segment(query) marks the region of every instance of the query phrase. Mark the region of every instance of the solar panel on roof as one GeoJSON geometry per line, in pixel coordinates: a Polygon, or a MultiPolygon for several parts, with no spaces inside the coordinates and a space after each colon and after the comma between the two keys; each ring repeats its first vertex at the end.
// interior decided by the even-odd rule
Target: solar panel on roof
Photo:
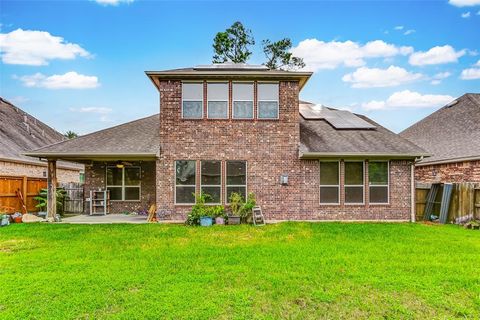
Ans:
{"type": "Polygon", "coordinates": [[[350,112],[345,110],[335,110],[329,109],[323,106],[319,107],[312,105],[304,104],[300,104],[300,112],[303,118],[310,120],[324,120],[331,124],[334,128],[339,129],[374,129],[377,128],[373,125],[350,112]]]}
{"type": "Polygon", "coordinates": [[[217,64],[203,65],[198,65],[194,67],[194,69],[199,70],[253,70],[269,70],[269,68],[263,65],[257,65],[241,63],[215,63],[217,64]]]}

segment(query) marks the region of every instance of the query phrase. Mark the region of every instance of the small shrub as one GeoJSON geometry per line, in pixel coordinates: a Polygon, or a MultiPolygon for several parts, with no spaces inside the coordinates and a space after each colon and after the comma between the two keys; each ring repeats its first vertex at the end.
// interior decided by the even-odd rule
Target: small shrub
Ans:
{"type": "Polygon", "coordinates": [[[206,205],[206,201],[211,200],[211,195],[205,193],[201,193],[195,196],[195,204],[192,208],[192,210],[188,213],[186,223],[188,225],[200,225],[200,217],[209,217],[213,218],[218,217],[225,217],[225,210],[224,206],[220,205],[206,205]]]}

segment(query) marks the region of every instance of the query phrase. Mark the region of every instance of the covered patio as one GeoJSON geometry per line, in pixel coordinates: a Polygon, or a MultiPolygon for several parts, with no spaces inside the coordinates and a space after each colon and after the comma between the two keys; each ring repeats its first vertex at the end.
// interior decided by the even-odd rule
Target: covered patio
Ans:
{"type": "MultiPolygon", "coordinates": [[[[134,121],[68,140],[25,153],[28,156],[48,160],[47,181],[48,194],[47,199],[47,220],[51,222],[56,221],[57,161],[63,160],[85,164],[85,186],[84,199],[88,200],[91,190],[109,190],[109,213],[116,213],[131,212],[137,210],[148,210],[149,206],[156,203],[156,191],[155,187],[156,175],[156,163],[159,153],[159,132],[158,128],[159,118],[158,114],[134,121]]],[[[142,223],[143,216],[137,216],[133,218],[123,214],[115,215],[99,216],[88,219],[79,216],[64,219],[72,223],[142,223]]]]}

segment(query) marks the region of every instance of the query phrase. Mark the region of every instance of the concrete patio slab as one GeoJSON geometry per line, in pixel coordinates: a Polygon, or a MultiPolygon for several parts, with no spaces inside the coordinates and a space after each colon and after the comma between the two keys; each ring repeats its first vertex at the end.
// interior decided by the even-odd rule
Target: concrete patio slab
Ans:
{"type": "Polygon", "coordinates": [[[135,215],[113,214],[106,215],[79,215],[65,218],[64,217],[60,223],[73,224],[138,224],[147,223],[147,216],[143,215],[135,215]]]}

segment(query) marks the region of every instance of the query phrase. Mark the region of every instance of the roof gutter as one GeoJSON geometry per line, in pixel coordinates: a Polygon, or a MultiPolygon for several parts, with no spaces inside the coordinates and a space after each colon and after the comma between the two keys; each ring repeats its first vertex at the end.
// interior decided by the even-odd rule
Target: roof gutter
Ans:
{"type": "Polygon", "coordinates": [[[300,154],[299,159],[308,159],[331,158],[349,158],[351,159],[356,158],[360,159],[369,158],[377,158],[400,159],[413,159],[424,156],[429,156],[429,154],[411,153],[406,153],[402,154],[398,153],[374,153],[342,152],[305,152],[300,154]]]}
{"type": "Polygon", "coordinates": [[[424,162],[420,162],[416,163],[416,166],[424,166],[442,164],[455,163],[459,162],[472,161],[480,160],[480,156],[475,156],[471,157],[457,158],[452,159],[440,160],[436,161],[424,162]]]}
{"type": "Polygon", "coordinates": [[[110,159],[114,158],[115,159],[153,159],[157,158],[157,153],[73,153],[43,152],[29,152],[24,154],[24,155],[32,157],[44,158],[49,159],[82,159],[86,160],[93,159],[102,159],[100,158],[110,159]]]}
{"type": "MultiPolygon", "coordinates": [[[[35,166],[47,167],[47,163],[43,161],[39,160],[39,161],[32,160],[28,160],[9,158],[0,158],[0,161],[7,162],[22,164],[25,164],[35,166]]],[[[73,164],[71,166],[63,164],[59,164],[56,168],[76,171],[80,171],[84,169],[73,164]]]]}

